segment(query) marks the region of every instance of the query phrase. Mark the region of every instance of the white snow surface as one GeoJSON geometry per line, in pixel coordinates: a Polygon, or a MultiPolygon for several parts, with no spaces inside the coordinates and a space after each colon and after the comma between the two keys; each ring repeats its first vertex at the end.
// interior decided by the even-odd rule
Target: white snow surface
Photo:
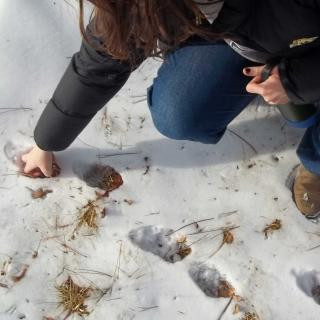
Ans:
{"type": "MultiPolygon", "coordinates": [[[[223,316],[224,320],[241,319],[246,311],[257,314],[261,320],[320,320],[320,306],[312,296],[312,289],[319,284],[320,260],[320,249],[308,250],[320,244],[319,225],[306,220],[298,211],[285,184],[289,172],[299,162],[294,151],[304,132],[288,127],[275,109],[256,102],[249,107],[230,125],[230,129],[244,138],[256,148],[258,154],[229,130],[218,145],[205,145],[183,141],[172,141],[160,135],[153,126],[145,99],[146,90],[156,73],[161,62],[149,59],[133,74],[123,89],[108,105],[107,121],[102,110],[68,150],[55,154],[63,172],[59,178],[34,180],[16,174],[17,169],[1,151],[0,187],[0,320],[26,319],[30,320],[63,319],[66,315],[60,305],[56,287],[71,275],[78,284],[95,288],[87,302],[90,313],[85,319],[133,320],[194,319],[208,320],[217,319],[229,301],[224,298],[213,298],[204,294],[190,276],[190,270],[196,265],[215,270],[229,281],[243,299],[242,303],[233,301],[223,316]],[[107,208],[107,216],[100,221],[97,234],[79,233],[72,241],[71,234],[78,217],[78,209],[95,198],[95,189],[88,186],[73,173],[72,168],[77,164],[91,164],[99,162],[113,167],[122,174],[124,184],[98,205],[107,208]],[[164,260],[163,250],[151,247],[168,232],[189,225],[179,231],[179,236],[186,235],[193,252],[184,259],[173,263],[164,260]],[[227,226],[240,226],[232,231],[235,239],[210,258],[222,241],[221,231],[195,234],[200,229],[206,231],[227,226]],[[41,187],[53,190],[45,199],[32,199],[27,188],[36,189],[41,187]],[[276,219],[281,219],[283,227],[265,238],[262,230],[276,219]],[[96,156],[122,152],[136,153],[100,159],[96,156]],[[30,267],[19,282],[13,282],[12,277],[19,275],[26,265],[30,267]],[[113,288],[98,301],[99,288],[105,291],[113,283],[113,288]],[[232,314],[236,303],[240,304],[241,313],[232,314]],[[120,260],[119,277],[114,276],[119,256],[120,260]],[[131,241],[129,234],[139,234],[138,241],[131,241]],[[196,224],[192,222],[210,218],[215,218],[196,224]],[[54,228],[71,223],[72,227],[54,228]],[[38,257],[32,256],[39,246],[38,257]],[[63,242],[74,251],[62,247],[63,242]],[[147,164],[151,169],[146,173],[147,164]]],[[[39,116],[54,90],[73,54],[79,48],[80,40],[77,22],[77,10],[63,1],[41,0],[0,0],[0,7],[0,129],[1,150],[10,144],[22,151],[33,144],[33,130],[39,116]],[[21,106],[32,110],[15,110],[21,106]]],[[[175,244],[171,239],[165,244],[170,251],[175,244]]],[[[72,315],[69,319],[79,319],[79,315],[72,315]]]]}

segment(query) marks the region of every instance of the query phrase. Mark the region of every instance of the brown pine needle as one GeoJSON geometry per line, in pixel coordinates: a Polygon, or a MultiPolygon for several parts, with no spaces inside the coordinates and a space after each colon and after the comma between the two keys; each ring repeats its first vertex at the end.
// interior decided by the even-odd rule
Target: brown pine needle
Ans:
{"type": "Polygon", "coordinates": [[[87,305],[85,305],[85,300],[89,297],[92,290],[90,287],[82,287],[73,282],[72,278],[69,276],[67,280],[59,286],[56,287],[58,294],[60,300],[59,303],[67,313],[67,314],[64,320],[68,318],[71,314],[77,314],[80,316],[89,315],[89,312],[87,310],[87,305]]]}
{"type": "Polygon", "coordinates": [[[265,238],[268,239],[269,234],[276,230],[278,230],[282,228],[282,224],[281,220],[277,219],[272,222],[272,223],[268,225],[264,228],[263,233],[265,234],[265,238]]]}
{"type": "Polygon", "coordinates": [[[223,230],[223,239],[220,245],[216,251],[209,256],[209,258],[210,258],[220,251],[224,244],[232,244],[234,241],[234,236],[231,232],[232,229],[236,229],[234,228],[230,229],[230,228],[223,230]]]}
{"type": "MultiPolygon", "coordinates": [[[[198,224],[202,222],[211,221],[215,219],[215,216],[214,218],[210,218],[204,219],[197,221],[195,221],[191,223],[185,225],[167,234],[166,236],[169,236],[179,231],[192,225],[195,225],[198,230],[199,226],[198,224]]],[[[236,210],[231,212],[225,213],[222,214],[230,214],[235,213],[238,211],[236,210]]]]}
{"type": "Polygon", "coordinates": [[[84,254],[83,254],[69,246],[65,243],[57,241],[60,245],[68,251],[70,251],[83,257],[88,258],[88,256],[84,254]]]}

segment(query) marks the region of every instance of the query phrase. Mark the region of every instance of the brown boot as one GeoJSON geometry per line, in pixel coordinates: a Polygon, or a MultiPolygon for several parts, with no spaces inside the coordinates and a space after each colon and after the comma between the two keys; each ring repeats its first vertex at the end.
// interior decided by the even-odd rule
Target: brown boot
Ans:
{"type": "Polygon", "coordinates": [[[320,176],[313,173],[307,170],[303,165],[299,165],[297,168],[296,174],[292,189],[293,193],[293,199],[297,207],[304,216],[309,219],[315,219],[320,216],[320,176]]]}

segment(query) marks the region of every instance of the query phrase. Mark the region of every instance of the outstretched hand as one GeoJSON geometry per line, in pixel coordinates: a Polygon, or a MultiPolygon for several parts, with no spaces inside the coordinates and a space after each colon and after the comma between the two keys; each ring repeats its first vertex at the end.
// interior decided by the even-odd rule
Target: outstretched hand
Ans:
{"type": "Polygon", "coordinates": [[[261,95],[268,104],[275,105],[281,105],[289,103],[289,98],[281,82],[279,72],[278,65],[273,69],[271,75],[266,81],[262,81],[261,74],[264,66],[259,66],[257,67],[250,67],[243,69],[243,72],[246,76],[253,77],[253,78],[248,84],[246,88],[247,92],[261,95]]]}

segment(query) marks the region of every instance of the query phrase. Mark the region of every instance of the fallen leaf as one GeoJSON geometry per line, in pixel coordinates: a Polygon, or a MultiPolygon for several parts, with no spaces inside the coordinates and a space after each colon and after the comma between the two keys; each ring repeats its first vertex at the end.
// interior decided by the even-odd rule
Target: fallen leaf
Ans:
{"type": "Polygon", "coordinates": [[[220,280],[218,290],[218,297],[228,298],[234,296],[235,292],[235,290],[234,288],[228,281],[224,280],[220,280]]]}
{"type": "Polygon", "coordinates": [[[29,188],[27,188],[31,191],[31,195],[33,199],[44,199],[48,193],[52,193],[54,191],[50,190],[45,190],[42,188],[36,189],[38,190],[33,190],[29,188]]]}
{"type": "Polygon", "coordinates": [[[273,231],[281,229],[282,225],[281,220],[277,219],[275,220],[270,224],[265,227],[263,231],[265,235],[266,240],[267,239],[270,233],[274,232],[273,231]]]}

